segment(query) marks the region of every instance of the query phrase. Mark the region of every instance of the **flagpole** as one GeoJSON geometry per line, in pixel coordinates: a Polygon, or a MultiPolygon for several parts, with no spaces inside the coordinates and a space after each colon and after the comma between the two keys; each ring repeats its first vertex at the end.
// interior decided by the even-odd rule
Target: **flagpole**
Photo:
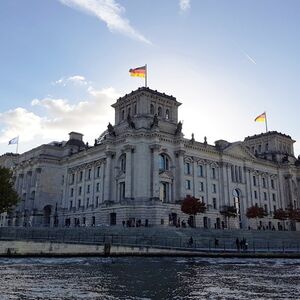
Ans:
{"type": "Polygon", "coordinates": [[[18,154],[18,148],[19,140],[19,136],[18,136],[16,148],[16,154],[18,154]]]}
{"type": "Polygon", "coordinates": [[[145,87],[147,87],[147,64],[145,64],[145,87]]]}
{"type": "Polygon", "coordinates": [[[265,119],[266,133],[268,132],[267,116],[266,111],[265,113],[265,119]]]}

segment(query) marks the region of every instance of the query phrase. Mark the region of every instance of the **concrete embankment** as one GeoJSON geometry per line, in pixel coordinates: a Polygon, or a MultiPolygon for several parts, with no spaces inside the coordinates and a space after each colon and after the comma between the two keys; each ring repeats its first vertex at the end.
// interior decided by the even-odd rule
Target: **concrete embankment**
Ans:
{"type": "Polygon", "coordinates": [[[221,257],[266,258],[300,258],[300,253],[278,252],[247,252],[229,251],[225,252],[221,251],[206,251],[195,249],[188,250],[174,249],[166,249],[142,246],[120,246],[107,244],[103,245],[80,244],[70,243],[40,242],[26,241],[0,241],[0,256],[5,257],[32,257],[36,256],[41,257],[64,257],[87,256],[163,256],[210,257],[221,257]]]}

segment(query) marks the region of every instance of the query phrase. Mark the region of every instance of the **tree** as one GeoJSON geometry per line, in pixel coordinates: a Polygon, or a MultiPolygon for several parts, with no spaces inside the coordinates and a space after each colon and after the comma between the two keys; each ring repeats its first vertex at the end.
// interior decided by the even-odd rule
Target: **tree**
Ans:
{"type": "Polygon", "coordinates": [[[231,218],[235,218],[237,215],[237,208],[234,206],[223,206],[222,210],[220,212],[225,218],[225,223],[226,221],[226,217],[228,220],[228,224],[227,228],[229,228],[229,219],[231,218]]]}
{"type": "Polygon", "coordinates": [[[194,217],[194,224],[191,224],[195,227],[196,226],[195,221],[195,216],[199,213],[204,213],[206,210],[206,205],[205,203],[200,201],[200,199],[199,199],[189,195],[185,197],[181,205],[181,211],[184,213],[194,217]]]}
{"type": "Polygon", "coordinates": [[[13,184],[12,173],[9,169],[1,167],[0,168],[0,213],[7,212],[15,205],[17,204],[20,199],[17,193],[14,189],[13,184]]]}
{"type": "Polygon", "coordinates": [[[277,219],[283,221],[284,231],[285,229],[285,222],[284,222],[288,217],[288,215],[286,211],[281,208],[274,211],[274,219],[277,219]]]}
{"type": "Polygon", "coordinates": [[[255,205],[248,208],[246,214],[247,218],[255,218],[256,220],[256,226],[258,226],[257,220],[259,219],[257,218],[262,218],[266,216],[267,216],[267,212],[265,212],[265,210],[261,207],[257,207],[259,206],[255,205]]]}

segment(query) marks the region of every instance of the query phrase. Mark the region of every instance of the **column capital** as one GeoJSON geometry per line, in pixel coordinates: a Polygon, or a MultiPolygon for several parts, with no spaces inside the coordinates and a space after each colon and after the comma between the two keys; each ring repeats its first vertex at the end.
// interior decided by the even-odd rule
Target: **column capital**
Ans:
{"type": "Polygon", "coordinates": [[[128,144],[126,145],[124,145],[122,151],[127,152],[129,152],[135,149],[136,147],[132,145],[128,144]]]}
{"type": "Polygon", "coordinates": [[[160,150],[161,147],[160,144],[153,144],[149,145],[149,148],[154,151],[154,150],[158,150],[156,151],[160,150]]]}

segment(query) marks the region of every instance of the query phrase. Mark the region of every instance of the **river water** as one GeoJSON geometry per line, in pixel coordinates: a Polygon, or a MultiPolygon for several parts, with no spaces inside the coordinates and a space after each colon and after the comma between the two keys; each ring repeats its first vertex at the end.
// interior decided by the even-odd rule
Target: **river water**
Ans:
{"type": "Polygon", "coordinates": [[[0,259],[0,299],[88,299],[187,299],[300,299],[300,260],[276,259],[238,259],[204,258],[153,258],[132,257],[126,258],[38,258],[0,259]]]}

